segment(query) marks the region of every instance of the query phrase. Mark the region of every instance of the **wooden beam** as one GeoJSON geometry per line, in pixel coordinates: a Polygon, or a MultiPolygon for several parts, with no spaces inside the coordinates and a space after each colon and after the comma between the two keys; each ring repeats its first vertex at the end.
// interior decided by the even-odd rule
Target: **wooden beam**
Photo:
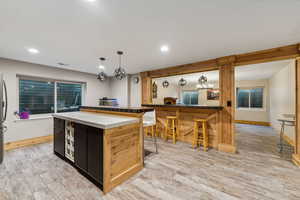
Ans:
{"type": "Polygon", "coordinates": [[[153,78],[190,73],[202,72],[203,71],[217,70],[220,65],[222,65],[222,61],[228,62],[227,58],[230,59],[234,66],[240,66],[244,65],[275,61],[279,60],[290,59],[295,58],[300,55],[300,43],[291,45],[285,46],[264,50],[247,53],[227,56],[193,63],[181,65],[176,66],[168,67],[161,69],[144,72],[145,76],[153,78]]]}
{"type": "Polygon", "coordinates": [[[165,68],[156,70],[150,71],[147,72],[149,77],[155,78],[167,76],[182,74],[192,73],[204,71],[216,70],[218,69],[218,65],[217,64],[216,59],[211,59],[213,60],[208,60],[199,62],[181,65],[170,67],[165,68]]]}
{"type": "Polygon", "coordinates": [[[37,137],[23,140],[12,142],[6,143],[4,146],[4,150],[9,151],[7,150],[11,150],[28,146],[30,146],[43,143],[51,142],[53,139],[53,135],[49,135],[47,136],[37,137]]]}
{"type": "Polygon", "coordinates": [[[148,72],[142,72],[141,74],[140,72],[142,86],[141,88],[142,92],[141,90],[142,98],[142,104],[151,104],[152,102],[152,79],[149,75],[148,72]]]}
{"type": "Polygon", "coordinates": [[[296,84],[296,124],[295,145],[295,153],[292,158],[293,162],[300,167],[300,57],[297,57],[296,60],[295,64],[296,84]]]}
{"type": "Polygon", "coordinates": [[[299,54],[299,44],[293,44],[295,45],[291,45],[275,48],[265,50],[242,54],[236,55],[236,59],[235,66],[247,65],[252,64],[275,61],[280,60],[296,58],[299,54]]]}
{"type": "Polygon", "coordinates": [[[235,61],[235,57],[230,57],[224,57],[217,60],[218,64],[220,65],[219,69],[220,85],[220,105],[223,106],[223,110],[220,113],[220,119],[221,133],[219,136],[219,145],[218,149],[225,152],[236,153],[235,140],[234,118],[235,114],[235,100],[234,96],[235,80],[235,72],[233,62],[235,61]]]}

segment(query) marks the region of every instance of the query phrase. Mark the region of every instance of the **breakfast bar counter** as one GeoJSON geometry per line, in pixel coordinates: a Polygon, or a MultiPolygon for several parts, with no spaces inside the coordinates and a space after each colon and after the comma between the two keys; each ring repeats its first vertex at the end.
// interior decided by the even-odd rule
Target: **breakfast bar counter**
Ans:
{"type": "Polygon", "coordinates": [[[166,128],[166,120],[167,116],[174,116],[178,119],[177,137],[178,141],[186,142],[192,144],[193,140],[194,122],[195,119],[208,119],[208,127],[209,147],[217,149],[218,147],[220,136],[220,116],[219,114],[223,107],[219,106],[193,105],[179,104],[143,104],[142,106],[146,107],[150,107],[155,109],[156,115],[156,123],[157,121],[156,127],[157,133],[162,137],[164,137],[164,133],[166,128]]]}
{"type": "Polygon", "coordinates": [[[82,107],[79,112],[62,113],[54,114],[54,153],[61,158],[69,163],[79,171],[83,175],[99,187],[106,193],[110,191],[115,187],[125,181],[143,168],[143,140],[142,119],[144,112],[154,110],[151,108],[120,108],[98,107],[82,107]]]}

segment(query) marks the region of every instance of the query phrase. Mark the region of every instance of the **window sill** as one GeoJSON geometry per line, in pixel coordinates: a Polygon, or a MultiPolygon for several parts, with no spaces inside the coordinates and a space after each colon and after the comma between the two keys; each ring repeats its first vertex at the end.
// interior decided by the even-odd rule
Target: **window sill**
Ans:
{"type": "Polygon", "coordinates": [[[20,119],[18,118],[13,121],[15,122],[22,122],[27,121],[38,120],[51,119],[52,117],[52,115],[46,115],[42,116],[30,116],[30,118],[28,119],[20,119]]]}
{"type": "Polygon", "coordinates": [[[255,108],[236,108],[236,110],[244,111],[248,111],[261,112],[266,112],[266,109],[262,108],[263,109],[255,108]]]}

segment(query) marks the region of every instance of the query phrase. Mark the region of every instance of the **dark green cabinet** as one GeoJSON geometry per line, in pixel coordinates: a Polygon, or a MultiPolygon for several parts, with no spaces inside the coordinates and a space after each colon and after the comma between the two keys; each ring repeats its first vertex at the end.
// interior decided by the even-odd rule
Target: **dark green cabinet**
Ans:
{"type": "Polygon", "coordinates": [[[60,119],[56,118],[54,118],[54,151],[64,157],[65,155],[65,120],[60,119]]]}

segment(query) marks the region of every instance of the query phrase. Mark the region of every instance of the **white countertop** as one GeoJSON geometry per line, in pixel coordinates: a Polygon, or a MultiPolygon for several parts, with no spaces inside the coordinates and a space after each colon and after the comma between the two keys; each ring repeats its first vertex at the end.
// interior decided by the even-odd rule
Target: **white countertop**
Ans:
{"type": "Polygon", "coordinates": [[[90,126],[99,128],[104,129],[108,129],[130,124],[139,122],[138,118],[124,116],[105,114],[100,113],[80,112],[68,112],[66,113],[61,113],[53,114],[53,117],[71,121],[83,124],[90,126]]]}

